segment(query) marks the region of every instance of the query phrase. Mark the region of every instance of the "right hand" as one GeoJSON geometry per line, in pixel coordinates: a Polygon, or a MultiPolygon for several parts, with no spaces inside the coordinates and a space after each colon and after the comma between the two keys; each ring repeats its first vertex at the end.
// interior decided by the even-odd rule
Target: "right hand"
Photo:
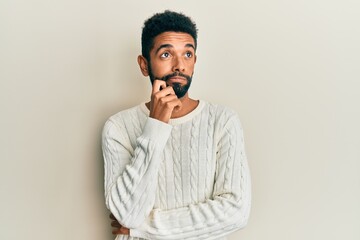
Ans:
{"type": "Polygon", "coordinates": [[[172,115],[173,111],[178,111],[181,109],[182,105],[181,101],[177,97],[172,87],[170,86],[166,86],[166,82],[161,80],[155,80],[153,83],[151,98],[150,107],[150,117],[166,123],[168,123],[172,115]]]}
{"type": "Polygon", "coordinates": [[[111,226],[115,228],[115,229],[112,230],[112,234],[117,235],[130,235],[130,229],[129,229],[125,227],[120,224],[112,213],[111,213],[109,217],[110,217],[111,221],[111,226]]]}

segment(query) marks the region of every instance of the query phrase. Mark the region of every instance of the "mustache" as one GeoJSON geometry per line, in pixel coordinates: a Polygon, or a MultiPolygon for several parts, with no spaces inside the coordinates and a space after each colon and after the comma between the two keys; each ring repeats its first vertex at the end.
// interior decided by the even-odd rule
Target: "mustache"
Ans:
{"type": "Polygon", "coordinates": [[[188,82],[191,81],[191,77],[185,74],[178,72],[174,72],[174,73],[166,75],[159,80],[161,80],[166,82],[167,81],[171,78],[174,77],[178,76],[186,78],[188,82]]]}

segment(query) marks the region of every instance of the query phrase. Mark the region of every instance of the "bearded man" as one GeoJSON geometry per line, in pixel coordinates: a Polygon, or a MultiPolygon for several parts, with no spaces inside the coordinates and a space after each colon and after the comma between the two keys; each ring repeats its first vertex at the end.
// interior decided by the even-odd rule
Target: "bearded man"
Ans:
{"type": "Polygon", "coordinates": [[[109,118],[104,127],[102,137],[105,168],[105,192],[106,204],[111,213],[112,223],[117,239],[223,239],[231,233],[246,226],[249,217],[251,197],[250,176],[244,145],[243,132],[237,113],[226,107],[190,98],[188,90],[191,84],[196,61],[197,31],[195,23],[188,17],[180,13],[166,11],[154,15],[145,21],[142,33],[142,55],[138,56],[138,64],[143,75],[151,77],[152,89],[150,101],[120,112],[109,118]]]}

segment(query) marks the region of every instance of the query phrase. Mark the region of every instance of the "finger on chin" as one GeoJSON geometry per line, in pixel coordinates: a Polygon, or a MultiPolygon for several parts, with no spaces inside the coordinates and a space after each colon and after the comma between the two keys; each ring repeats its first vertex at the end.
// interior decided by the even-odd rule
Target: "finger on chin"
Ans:
{"type": "Polygon", "coordinates": [[[161,90],[160,87],[162,87],[162,89],[166,88],[166,83],[164,81],[160,80],[156,80],[153,82],[152,91],[153,94],[161,90]]]}

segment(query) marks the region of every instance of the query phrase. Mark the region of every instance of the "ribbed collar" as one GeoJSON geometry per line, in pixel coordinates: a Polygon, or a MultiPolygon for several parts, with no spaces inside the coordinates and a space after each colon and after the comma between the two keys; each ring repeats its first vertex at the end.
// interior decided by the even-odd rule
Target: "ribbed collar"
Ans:
{"type": "MultiPolygon", "coordinates": [[[[205,101],[201,100],[199,100],[199,104],[198,105],[194,110],[187,114],[183,116],[178,118],[174,118],[170,119],[169,124],[172,125],[178,125],[184,123],[193,119],[196,115],[200,113],[206,104],[205,101]]],[[[147,116],[149,116],[150,112],[148,108],[146,107],[145,102],[144,102],[140,104],[140,107],[143,113],[147,116]]]]}

